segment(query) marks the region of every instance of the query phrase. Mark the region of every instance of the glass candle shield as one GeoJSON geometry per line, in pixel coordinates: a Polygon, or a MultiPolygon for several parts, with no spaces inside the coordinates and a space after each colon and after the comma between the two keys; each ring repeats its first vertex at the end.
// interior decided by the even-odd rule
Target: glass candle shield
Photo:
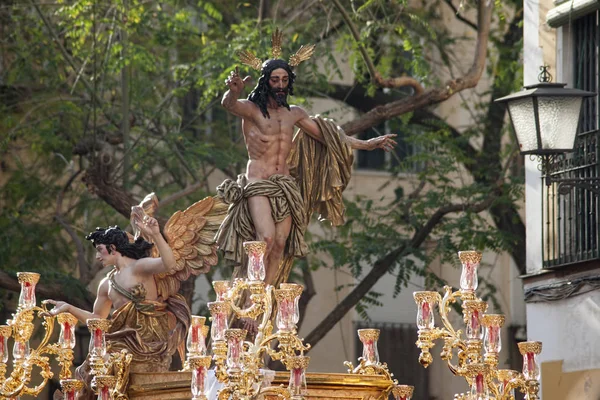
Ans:
{"type": "Polygon", "coordinates": [[[460,286],[461,290],[469,291],[473,291],[477,289],[478,283],[477,271],[481,260],[481,253],[476,251],[459,251],[459,257],[462,264],[462,268],[460,282],[460,286]]]}
{"type": "Polygon", "coordinates": [[[293,356],[288,359],[286,363],[286,367],[290,372],[290,377],[288,389],[293,399],[297,399],[307,394],[306,372],[310,359],[308,356],[298,355],[300,356],[293,356]]]}
{"type": "Polygon", "coordinates": [[[379,329],[358,329],[358,335],[360,340],[363,345],[362,359],[368,364],[375,364],[379,363],[379,356],[377,344],[380,333],[379,329]]]}
{"type": "Polygon", "coordinates": [[[19,307],[23,308],[27,308],[34,307],[36,303],[35,289],[40,277],[40,275],[36,273],[28,272],[18,272],[17,275],[18,280],[21,286],[21,289],[19,297],[19,307]]]}
{"type": "Polygon", "coordinates": [[[488,314],[483,317],[482,323],[485,327],[484,346],[487,353],[491,353],[498,354],[502,348],[501,339],[501,329],[504,324],[505,320],[505,316],[500,314],[488,314]]]}
{"type": "Polygon", "coordinates": [[[191,386],[192,390],[193,397],[198,397],[204,394],[207,368],[203,366],[198,366],[192,370],[192,382],[191,386]]]}
{"type": "Polygon", "coordinates": [[[471,387],[470,394],[471,395],[470,400],[489,400],[489,395],[484,375],[482,374],[477,374],[471,387]]]}
{"type": "Polygon", "coordinates": [[[211,356],[191,356],[188,360],[192,374],[191,390],[194,399],[206,399],[205,393],[206,389],[207,373],[210,367],[212,358],[211,356]]]}
{"type": "Polygon", "coordinates": [[[246,337],[247,331],[242,329],[228,329],[225,334],[227,341],[228,345],[227,354],[227,362],[228,370],[235,371],[242,369],[241,356],[243,349],[243,341],[246,337]]]}
{"type": "Polygon", "coordinates": [[[243,245],[248,257],[248,278],[252,281],[262,281],[265,279],[266,273],[264,262],[264,256],[266,249],[266,243],[261,241],[253,241],[249,242],[244,242],[243,245]]]}
{"type": "Polygon", "coordinates": [[[23,360],[29,356],[30,352],[30,348],[29,341],[15,341],[13,347],[13,358],[15,362],[23,361],[23,360]]]}
{"type": "Polygon", "coordinates": [[[100,357],[104,357],[106,353],[106,349],[105,332],[109,329],[110,325],[110,321],[103,319],[87,319],[87,325],[90,333],[89,354],[95,356],[100,357]]]}
{"type": "Polygon", "coordinates": [[[61,386],[63,394],[63,400],[75,400],[77,396],[77,392],[83,388],[83,382],[76,379],[65,379],[60,381],[61,386]]]}
{"type": "Polygon", "coordinates": [[[68,348],[73,349],[76,344],[75,327],[76,329],[77,319],[73,315],[65,313],[58,315],[57,319],[60,326],[60,331],[58,343],[62,348],[68,348]]]}
{"type": "Polygon", "coordinates": [[[417,327],[420,329],[433,329],[435,324],[434,315],[434,307],[437,303],[439,296],[438,292],[426,291],[420,292],[414,292],[413,296],[417,305],[417,327]]]}
{"type": "Polygon", "coordinates": [[[541,342],[522,342],[518,344],[519,350],[523,357],[523,374],[526,380],[539,380],[540,376],[540,370],[539,365],[537,359],[537,355],[541,353],[542,346],[541,342]]]}
{"type": "Polygon", "coordinates": [[[225,332],[228,328],[228,324],[227,317],[229,310],[229,305],[225,302],[212,302],[208,304],[211,315],[212,324],[211,327],[211,337],[213,341],[225,341],[225,332]]]}
{"type": "Polygon", "coordinates": [[[7,325],[0,325],[0,363],[4,364],[7,363],[9,354],[8,343],[8,339],[11,335],[12,331],[11,327],[7,325]]]}
{"type": "Polygon", "coordinates": [[[294,324],[298,324],[300,314],[299,307],[299,300],[304,289],[301,285],[294,283],[281,283],[280,286],[281,289],[291,290],[293,294],[294,298],[294,313],[293,320],[294,324]]]}
{"type": "Polygon", "coordinates": [[[276,323],[279,330],[283,332],[292,332],[295,328],[294,318],[295,316],[295,300],[293,291],[289,289],[275,289],[275,295],[277,302],[277,308],[276,323]]]}
{"type": "Polygon", "coordinates": [[[394,400],[411,400],[413,394],[414,388],[413,386],[405,385],[395,385],[392,389],[391,393],[394,398],[394,400]]]}
{"type": "Polygon", "coordinates": [[[204,355],[206,352],[206,344],[204,332],[204,325],[206,318],[201,316],[192,316],[192,321],[188,333],[187,337],[186,344],[187,351],[191,354],[195,354],[204,355]]]}

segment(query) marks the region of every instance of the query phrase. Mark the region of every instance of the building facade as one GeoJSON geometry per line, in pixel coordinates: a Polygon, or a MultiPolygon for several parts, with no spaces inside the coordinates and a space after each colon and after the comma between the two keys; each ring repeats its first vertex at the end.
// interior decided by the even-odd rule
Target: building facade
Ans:
{"type": "MultiPolygon", "coordinates": [[[[598,399],[600,395],[600,327],[598,323],[600,312],[598,233],[598,191],[597,181],[590,180],[587,186],[580,185],[561,192],[556,184],[545,186],[537,161],[527,159],[526,166],[527,274],[524,278],[528,336],[530,340],[543,341],[541,360],[542,396],[544,400],[598,399]]],[[[598,93],[599,2],[582,0],[540,0],[525,2],[524,44],[524,67],[525,85],[538,83],[539,66],[546,64],[550,66],[555,82],[566,83],[568,87],[578,88],[598,93]]],[[[556,160],[547,172],[557,178],[598,178],[598,95],[584,101],[574,152],[556,160]]]]}

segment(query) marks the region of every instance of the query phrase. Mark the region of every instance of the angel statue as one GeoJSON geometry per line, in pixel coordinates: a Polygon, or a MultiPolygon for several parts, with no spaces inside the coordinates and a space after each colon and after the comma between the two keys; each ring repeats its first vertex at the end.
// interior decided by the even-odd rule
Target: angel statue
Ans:
{"type": "MultiPolygon", "coordinates": [[[[218,195],[230,205],[229,211],[217,235],[217,242],[225,257],[240,266],[244,263],[242,245],[244,241],[258,240],[265,241],[267,245],[265,256],[266,282],[275,286],[287,280],[294,258],[305,256],[309,251],[303,237],[313,212],[318,212],[321,220],[328,219],[335,227],[344,223],[344,209],[342,194],[351,176],[354,149],[370,150],[379,149],[390,151],[395,146],[394,135],[385,135],[365,141],[348,136],[331,120],[317,116],[311,118],[303,108],[288,104],[287,97],[293,95],[295,75],[293,68],[311,57],[315,46],[303,46],[287,61],[280,59],[282,38],[281,32],[277,29],[272,36],[272,58],[264,62],[248,51],[241,51],[239,55],[242,63],[260,71],[261,76],[247,100],[239,98],[250,77],[241,78],[236,67],[225,82],[229,89],[223,96],[222,105],[231,113],[242,119],[242,129],[249,158],[245,174],[238,177],[237,181],[227,180],[217,188],[218,195]]],[[[234,275],[243,275],[244,268],[238,268],[234,275]]]]}
{"type": "MultiPolygon", "coordinates": [[[[190,310],[184,298],[178,293],[181,283],[191,276],[208,272],[218,261],[214,236],[226,210],[218,200],[208,197],[195,203],[185,210],[176,212],[165,225],[162,235],[157,221],[152,215],[158,205],[157,197],[152,193],[146,197],[139,206],[132,207],[131,220],[135,233],[135,237],[115,226],[97,229],[86,236],[96,249],[96,258],[104,266],[114,266],[98,286],[97,295],[92,312],[84,310],[62,301],[46,300],[55,306],[50,312],[53,316],[68,311],[85,324],[89,318],[109,318],[111,323],[106,335],[107,353],[118,353],[125,349],[131,355],[130,372],[161,372],[169,370],[172,356],[178,349],[183,361],[184,341],[191,318],[190,310]]],[[[86,384],[77,398],[90,400],[96,398],[90,387],[91,376],[88,358],[75,372],[86,384]]]]}

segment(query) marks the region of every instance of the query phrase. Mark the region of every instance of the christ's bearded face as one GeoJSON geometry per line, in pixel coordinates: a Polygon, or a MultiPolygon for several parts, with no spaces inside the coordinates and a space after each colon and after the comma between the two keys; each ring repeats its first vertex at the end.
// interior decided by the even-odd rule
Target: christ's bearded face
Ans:
{"type": "Polygon", "coordinates": [[[272,71],[268,82],[269,86],[269,93],[272,98],[277,102],[278,106],[287,106],[287,101],[289,78],[288,72],[284,68],[279,68],[272,71]]]}

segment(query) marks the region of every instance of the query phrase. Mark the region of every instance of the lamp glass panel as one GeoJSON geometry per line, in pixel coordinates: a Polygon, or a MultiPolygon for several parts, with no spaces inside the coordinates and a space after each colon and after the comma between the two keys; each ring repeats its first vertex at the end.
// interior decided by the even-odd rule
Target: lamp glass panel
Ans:
{"type": "Polygon", "coordinates": [[[543,149],[573,149],[579,120],[582,101],[582,97],[556,97],[538,97],[538,106],[540,122],[540,129],[543,149]]]}
{"type": "Polygon", "coordinates": [[[536,127],[534,114],[533,97],[526,97],[509,101],[508,104],[510,114],[521,152],[536,150],[538,146],[536,127]]]}

